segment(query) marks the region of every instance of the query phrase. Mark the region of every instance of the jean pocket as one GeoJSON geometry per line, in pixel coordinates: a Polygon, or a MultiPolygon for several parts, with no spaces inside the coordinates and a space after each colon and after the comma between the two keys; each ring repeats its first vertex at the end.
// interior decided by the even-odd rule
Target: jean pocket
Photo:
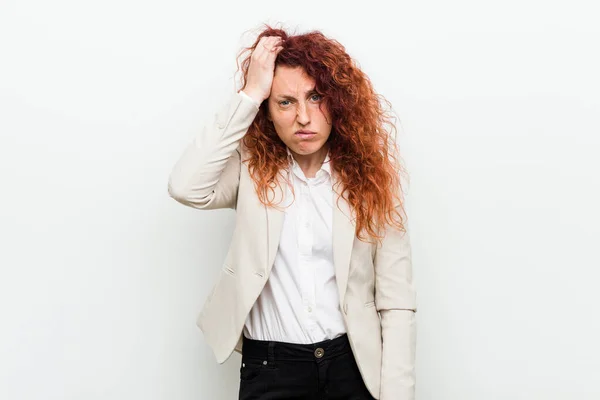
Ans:
{"type": "Polygon", "coordinates": [[[261,373],[263,371],[267,368],[267,364],[266,360],[256,358],[242,357],[242,361],[240,369],[240,379],[243,381],[249,381],[253,380],[258,377],[261,373]]]}

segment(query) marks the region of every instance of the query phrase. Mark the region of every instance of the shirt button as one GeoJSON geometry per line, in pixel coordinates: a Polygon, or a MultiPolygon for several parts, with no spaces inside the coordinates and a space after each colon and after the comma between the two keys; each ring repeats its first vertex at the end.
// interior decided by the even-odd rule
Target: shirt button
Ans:
{"type": "Polygon", "coordinates": [[[309,313],[312,312],[312,307],[308,306],[307,309],[307,310],[309,313]]]}

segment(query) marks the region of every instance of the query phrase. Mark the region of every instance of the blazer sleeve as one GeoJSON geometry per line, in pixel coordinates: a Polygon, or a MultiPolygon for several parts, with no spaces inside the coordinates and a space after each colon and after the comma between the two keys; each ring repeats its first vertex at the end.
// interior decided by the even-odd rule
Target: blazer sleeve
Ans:
{"type": "Polygon", "coordinates": [[[413,282],[410,238],[407,228],[405,233],[394,227],[388,229],[380,247],[376,249],[374,261],[375,273],[375,297],[376,307],[380,314],[382,331],[382,359],[380,400],[414,400],[415,394],[416,312],[416,293],[413,282]]]}
{"type": "Polygon", "coordinates": [[[232,95],[203,126],[175,164],[169,176],[168,189],[169,195],[177,201],[185,205],[199,209],[205,209],[236,208],[241,166],[240,142],[254,120],[259,108],[256,102],[242,92],[237,92],[232,95]]]}

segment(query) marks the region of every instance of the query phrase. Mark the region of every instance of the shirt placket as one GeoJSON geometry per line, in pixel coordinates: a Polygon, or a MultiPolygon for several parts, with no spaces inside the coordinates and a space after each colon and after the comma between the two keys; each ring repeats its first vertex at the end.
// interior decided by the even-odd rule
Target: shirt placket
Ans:
{"type": "Polygon", "coordinates": [[[300,197],[298,202],[299,250],[300,259],[303,281],[303,287],[302,296],[303,304],[307,317],[307,327],[313,332],[317,326],[316,320],[315,297],[315,264],[312,258],[312,251],[314,239],[313,222],[311,218],[313,214],[311,208],[313,207],[311,199],[311,186],[306,182],[302,181],[300,188],[300,197]]]}

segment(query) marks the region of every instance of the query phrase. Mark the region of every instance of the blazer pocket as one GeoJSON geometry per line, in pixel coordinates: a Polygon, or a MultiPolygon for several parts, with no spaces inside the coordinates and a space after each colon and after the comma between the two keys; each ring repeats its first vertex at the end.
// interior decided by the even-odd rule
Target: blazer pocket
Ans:
{"type": "Polygon", "coordinates": [[[365,307],[374,307],[375,305],[375,301],[372,301],[365,303],[365,307]]]}

